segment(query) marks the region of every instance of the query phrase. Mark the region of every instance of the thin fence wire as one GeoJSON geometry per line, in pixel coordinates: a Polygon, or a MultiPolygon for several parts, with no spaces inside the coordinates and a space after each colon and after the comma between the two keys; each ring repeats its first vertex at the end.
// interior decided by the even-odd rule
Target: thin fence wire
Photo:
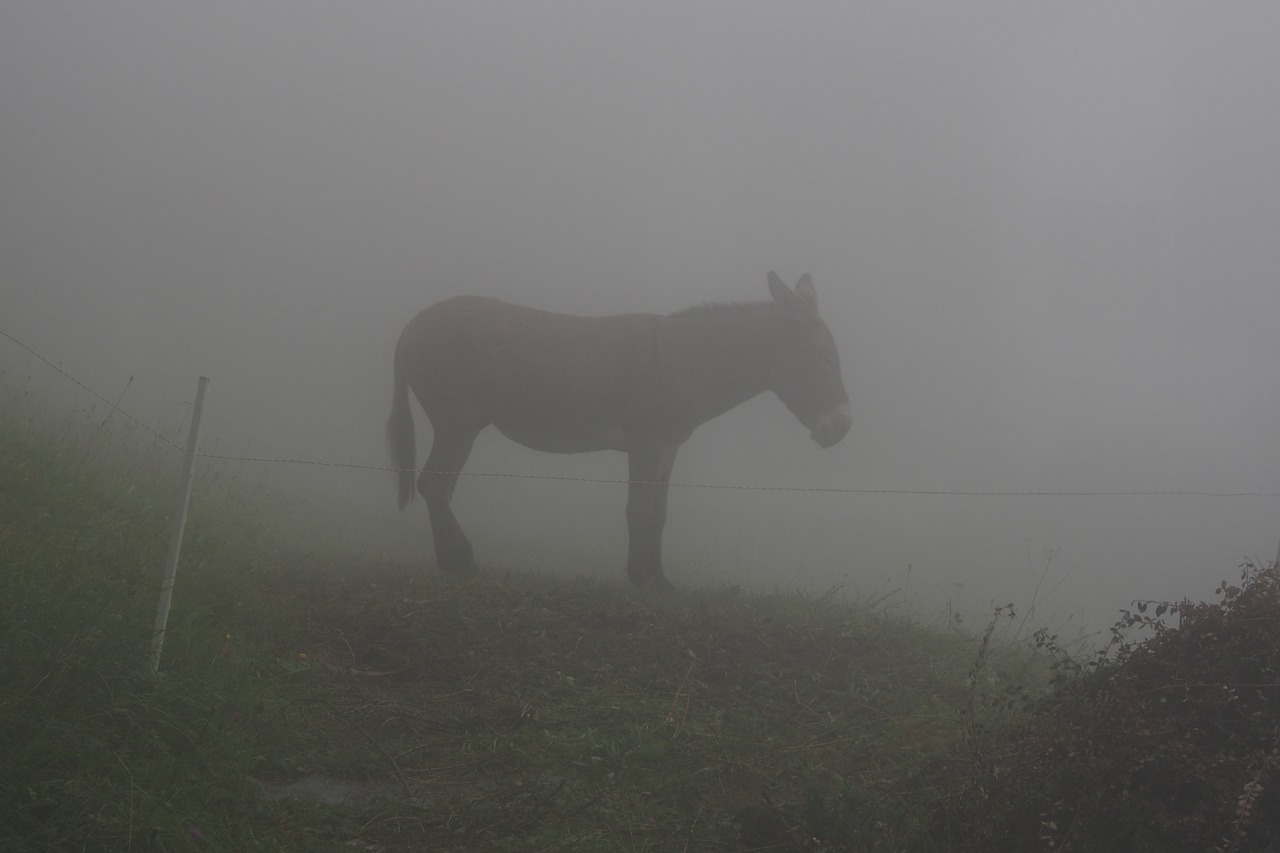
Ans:
{"type": "Polygon", "coordinates": [[[94,397],[110,406],[112,414],[117,413],[149,433],[162,442],[179,451],[186,450],[170,438],[140,419],[120,408],[117,401],[113,401],[86,384],[62,368],[60,364],[54,362],[24,342],[0,329],[0,335],[12,342],[74,384],[94,397]]]}
{"type": "MultiPolygon", "coordinates": [[[[1229,492],[1205,490],[1100,490],[1088,491],[1062,490],[1022,491],[865,488],[715,483],[711,482],[669,482],[669,486],[679,488],[870,495],[936,496],[951,497],[1199,497],[1222,498],[1280,498],[1280,492],[1229,492]]],[[[17,345],[65,378],[162,442],[179,451],[186,449],[151,425],[132,415],[27,344],[0,329],[0,335],[17,345]]],[[[197,452],[196,457],[212,461],[230,463],[276,464],[397,473],[407,469],[385,466],[281,457],[246,456],[197,452]]],[[[594,484],[663,485],[657,482],[610,478],[504,472],[459,471],[455,472],[425,471],[437,475],[555,481],[594,484]]]]}

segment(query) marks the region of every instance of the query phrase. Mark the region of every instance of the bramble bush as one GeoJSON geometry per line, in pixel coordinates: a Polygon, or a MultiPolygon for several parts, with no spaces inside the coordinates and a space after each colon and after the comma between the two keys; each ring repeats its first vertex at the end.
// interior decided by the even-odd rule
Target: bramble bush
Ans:
{"type": "MultiPolygon", "coordinates": [[[[1244,563],[1239,585],[1221,583],[1218,603],[1137,603],[1115,626],[1111,646],[1085,665],[1063,659],[1056,691],[1029,706],[1026,718],[996,741],[976,746],[965,777],[930,780],[944,792],[933,815],[936,832],[950,850],[1016,850],[1243,851],[1280,849],[1280,792],[1276,788],[1280,745],[1280,570],[1244,563]],[[1149,638],[1139,643],[1126,639],[1134,628],[1144,629],[1149,638]]],[[[1054,637],[1041,635],[1041,645],[1053,649],[1054,637]]]]}

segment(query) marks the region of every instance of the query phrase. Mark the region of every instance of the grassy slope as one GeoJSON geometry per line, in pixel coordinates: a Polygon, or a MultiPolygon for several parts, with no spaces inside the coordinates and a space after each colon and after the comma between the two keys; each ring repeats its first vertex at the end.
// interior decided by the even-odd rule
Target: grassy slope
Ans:
{"type": "Polygon", "coordinates": [[[302,555],[272,537],[284,509],[211,468],[197,484],[161,678],[147,672],[149,635],[179,461],[174,453],[92,413],[81,420],[37,418],[21,395],[8,395],[0,409],[0,822],[2,850],[846,850],[1273,850],[1280,841],[1280,570],[1246,566],[1239,586],[1224,583],[1219,604],[1176,604],[1140,605],[1119,627],[1109,656],[1078,664],[1042,633],[1061,678],[1046,694],[1043,661],[964,635],[927,629],[829,596],[753,595],[725,589],[646,597],[618,584],[497,573],[460,581],[334,555],[302,555]],[[379,796],[326,805],[307,799],[263,800],[272,787],[319,775],[379,785],[379,796]],[[1144,644],[1125,640],[1126,626],[1146,629],[1144,644]]]}
{"type": "MultiPolygon", "coordinates": [[[[498,574],[456,582],[400,567],[292,555],[260,534],[269,511],[211,475],[198,484],[160,681],[145,672],[147,645],[178,459],[108,424],[32,421],[11,405],[0,420],[0,564],[6,593],[0,604],[0,749],[10,768],[0,781],[0,847],[7,850],[320,850],[379,849],[591,850],[840,849],[943,849],[930,828],[935,796],[917,780],[973,753],[986,713],[969,686],[978,640],[919,627],[829,598],[713,591],[650,598],[611,584],[498,574]],[[390,784],[398,795],[331,806],[304,800],[260,801],[259,788],[314,774],[390,784]]],[[[987,654],[979,684],[1005,696],[1000,661],[987,654]]]]}
{"type": "MultiPolygon", "coordinates": [[[[31,414],[21,397],[9,394],[0,421],[0,567],[5,595],[0,600],[0,750],[8,769],[0,779],[0,849],[181,849],[191,814],[227,824],[251,788],[245,773],[249,757],[231,744],[219,710],[257,688],[251,671],[205,660],[200,667],[178,667],[157,684],[146,664],[178,460],[92,419],[50,421],[31,414]]],[[[199,603],[174,609],[169,650],[176,659],[212,642],[217,629],[199,603]]],[[[197,568],[215,555],[209,547],[197,547],[187,561],[197,568]]],[[[197,530],[195,540],[211,538],[197,530]]]]}
{"type": "MultiPolygon", "coordinates": [[[[899,785],[923,758],[957,735],[972,645],[797,596],[775,598],[708,593],[655,600],[592,583],[509,576],[447,584],[389,571],[372,576],[333,575],[298,598],[287,583],[279,593],[307,623],[307,658],[325,686],[326,705],[298,723],[318,732],[343,721],[361,736],[341,747],[352,752],[346,774],[390,774],[427,807],[412,824],[439,845],[477,843],[493,849],[537,849],[561,844],[580,849],[710,849],[797,842],[803,832],[846,843],[892,819],[899,785]]],[[[367,836],[391,844],[403,817],[369,830],[367,836]]],[[[332,767],[331,741],[314,769],[332,767]]]]}

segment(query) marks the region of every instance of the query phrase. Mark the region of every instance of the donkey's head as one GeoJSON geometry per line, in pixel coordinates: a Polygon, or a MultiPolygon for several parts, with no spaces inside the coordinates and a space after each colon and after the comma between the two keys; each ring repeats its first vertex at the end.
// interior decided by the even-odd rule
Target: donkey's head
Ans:
{"type": "Polygon", "coordinates": [[[809,274],[803,275],[793,291],[775,273],[769,272],[768,279],[770,293],[782,312],[785,335],[778,359],[771,372],[769,387],[810,432],[814,441],[824,448],[838,443],[849,430],[851,422],[848,396],[842,380],[838,354],[832,335],[818,313],[816,294],[809,274]]]}

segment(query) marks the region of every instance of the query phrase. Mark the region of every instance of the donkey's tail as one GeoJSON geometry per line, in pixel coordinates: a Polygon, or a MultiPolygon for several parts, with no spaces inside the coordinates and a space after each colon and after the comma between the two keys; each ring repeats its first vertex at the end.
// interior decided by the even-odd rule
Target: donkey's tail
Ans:
{"type": "Polygon", "coordinates": [[[389,454],[392,465],[396,470],[399,508],[403,509],[412,501],[414,493],[414,478],[416,466],[416,442],[413,421],[409,402],[408,387],[397,359],[391,413],[386,426],[386,434],[389,454]]]}

